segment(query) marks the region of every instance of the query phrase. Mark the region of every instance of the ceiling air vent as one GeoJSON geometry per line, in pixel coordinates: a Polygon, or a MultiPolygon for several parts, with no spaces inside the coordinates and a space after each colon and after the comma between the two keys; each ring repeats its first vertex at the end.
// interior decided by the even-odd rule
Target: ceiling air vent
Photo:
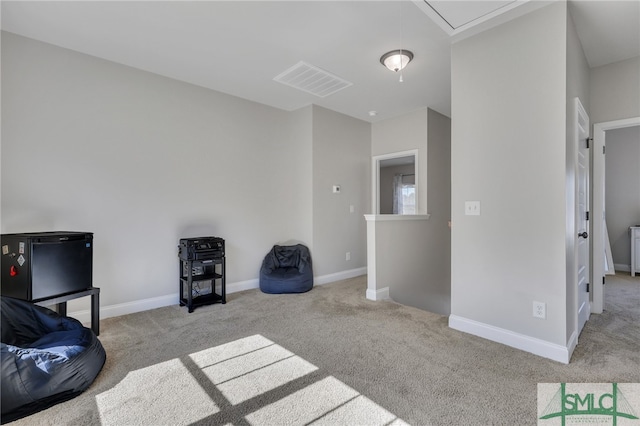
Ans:
{"type": "Polygon", "coordinates": [[[281,83],[320,97],[326,97],[343,89],[352,85],[352,83],[319,68],[301,61],[297,64],[275,77],[274,80],[281,83]]]}

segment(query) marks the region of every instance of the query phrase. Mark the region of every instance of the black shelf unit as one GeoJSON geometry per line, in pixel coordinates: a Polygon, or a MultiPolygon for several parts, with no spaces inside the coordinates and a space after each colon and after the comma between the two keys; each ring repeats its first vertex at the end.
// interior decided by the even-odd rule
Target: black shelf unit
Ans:
{"type": "Polygon", "coordinates": [[[187,306],[189,314],[197,307],[217,303],[226,304],[226,278],[225,269],[226,259],[224,253],[224,240],[216,237],[201,237],[201,238],[180,239],[179,256],[180,306],[187,306]]]}

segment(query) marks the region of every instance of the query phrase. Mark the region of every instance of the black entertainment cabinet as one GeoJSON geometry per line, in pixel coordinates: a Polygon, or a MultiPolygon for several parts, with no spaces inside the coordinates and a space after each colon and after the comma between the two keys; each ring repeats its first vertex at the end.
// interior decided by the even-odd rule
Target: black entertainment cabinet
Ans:
{"type": "Polygon", "coordinates": [[[216,303],[226,304],[225,253],[224,239],[216,237],[200,237],[180,239],[179,252],[179,285],[180,306],[187,306],[189,314],[198,306],[216,303]]]}

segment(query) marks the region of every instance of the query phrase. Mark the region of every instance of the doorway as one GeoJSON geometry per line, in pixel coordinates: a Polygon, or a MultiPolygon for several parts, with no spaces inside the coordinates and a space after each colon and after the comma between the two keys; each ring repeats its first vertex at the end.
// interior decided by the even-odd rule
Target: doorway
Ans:
{"type": "Polygon", "coordinates": [[[592,280],[593,284],[592,307],[592,313],[602,313],[604,309],[605,273],[605,254],[606,206],[605,202],[606,174],[605,149],[607,132],[612,130],[640,126],[640,117],[626,119],[594,124],[593,167],[593,195],[592,214],[593,220],[591,224],[593,238],[592,239],[592,280]]]}

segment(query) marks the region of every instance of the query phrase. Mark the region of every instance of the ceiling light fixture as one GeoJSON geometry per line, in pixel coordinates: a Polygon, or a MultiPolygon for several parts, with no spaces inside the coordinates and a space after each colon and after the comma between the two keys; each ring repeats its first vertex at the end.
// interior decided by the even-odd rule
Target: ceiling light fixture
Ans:
{"type": "Polygon", "coordinates": [[[407,50],[402,49],[398,49],[386,53],[380,58],[380,62],[391,71],[397,72],[401,70],[406,67],[408,63],[412,60],[414,56],[412,52],[407,50]]]}
{"type": "MultiPolygon", "coordinates": [[[[381,64],[390,70],[396,72],[400,72],[399,82],[403,84],[403,74],[402,70],[407,66],[414,56],[412,52],[401,48],[387,52],[380,59],[381,64]]],[[[402,2],[399,2],[400,6],[400,45],[403,45],[402,16],[402,2]]]]}

